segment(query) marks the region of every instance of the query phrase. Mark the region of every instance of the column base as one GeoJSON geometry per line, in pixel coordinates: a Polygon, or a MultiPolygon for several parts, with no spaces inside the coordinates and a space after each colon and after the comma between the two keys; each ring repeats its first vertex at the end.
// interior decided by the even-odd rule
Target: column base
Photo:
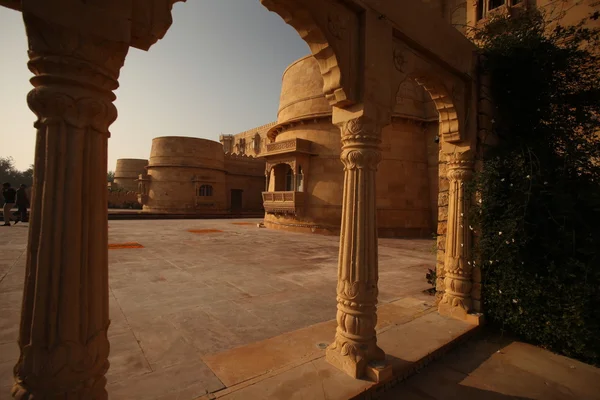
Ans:
{"type": "Polygon", "coordinates": [[[393,370],[391,365],[387,361],[372,363],[368,364],[365,371],[368,378],[372,381],[376,383],[383,382],[389,380],[393,377],[393,370]]]}
{"type": "Polygon", "coordinates": [[[355,379],[360,379],[366,376],[372,381],[379,382],[392,376],[391,366],[385,362],[385,353],[378,347],[374,344],[374,348],[366,352],[374,356],[370,360],[366,357],[350,353],[342,354],[339,348],[333,348],[330,345],[326,350],[326,360],[332,365],[341,370],[350,376],[355,379]]]}
{"type": "Polygon", "coordinates": [[[447,316],[456,319],[463,320],[471,324],[476,325],[483,325],[484,321],[484,315],[481,313],[469,313],[461,307],[455,306],[450,305],[452,304],[440,302],[438,306],[438,311],[440,315],[447,316]]]}

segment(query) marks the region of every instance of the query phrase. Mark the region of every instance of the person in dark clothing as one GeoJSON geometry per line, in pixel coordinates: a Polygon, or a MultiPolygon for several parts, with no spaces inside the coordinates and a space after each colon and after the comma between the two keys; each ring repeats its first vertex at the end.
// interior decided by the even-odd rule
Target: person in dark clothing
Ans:
{"type": "Polygon", "coordinates": [[[19,188],[16,192],[16,205],[18,209],[18,218],[15,222],[16,225],[19,222],[28,222],[27,215],[27,210],[30,205],[26,190],[26,184],[21,184],[19,188]]]}
{"type": "Polygon", "coordinates": [[[3,212],[4,222],[3,226],[11,226],[10,222],[11,220],[11,210],[15,204],[16,196],[16,192],[9,182],[3,183],[3,188],[2,193],[4,201],[3,212]]]}

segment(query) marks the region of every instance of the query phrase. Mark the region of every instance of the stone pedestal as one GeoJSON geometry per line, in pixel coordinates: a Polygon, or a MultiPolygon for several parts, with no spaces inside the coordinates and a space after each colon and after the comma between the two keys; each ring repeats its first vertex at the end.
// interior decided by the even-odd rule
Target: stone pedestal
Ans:
{"type": "Polygon", "coordinates": [[[472,264],[469,259],[470,255],[471,233],[469,229],[468,214],[469,199],[465,193],[465,186],[473,176],[473,156],[471,152],[465,152],[448,155],[448,164],[449,195],[448,206],[448,216],[444,265],[445,265],[445,291],[439,306],[440,313],[462,319],[470,320],[474,322],[478,319],[469,315],[472,310],[471,290],[472,286],[472,264]]]}
{"type": "Polygon", "coordinates": [[[43,21],[25,12],[24,19],[29,42],[29,69],[36,75],[30,80],[34,88],[28,95],[28,105],[36,115],[37,140],[35,154],[34,199],[31,208],[26,274],[19,338],[20,356],[14,369],[15,383],[12,393],[15,399],[107,399],[105,374],[108,368],[109,343],[107,337],[109,323],[107,229],[107,194],[106,185],[108,128],[117,117],[113,92],[118,86],[118,76],[129,46],[85,35],[43,21]]]}
{"type": "Polygon", "coordinates": [[[354,378],[360,378],[367,373],[368,364],[384,361],[386,355],[377,345],[375,329],[376,323],[376,308],[378,293],[378,261],[375,178],[377,166],[381,159],[380,143],[381,128],[364,116],[345,123],[342,128],[342,152],[341,157],[345,173],[340,241],[337,293],[337,328],[334,342],[327,348],[326,357],[328,361],[354,378]]]}

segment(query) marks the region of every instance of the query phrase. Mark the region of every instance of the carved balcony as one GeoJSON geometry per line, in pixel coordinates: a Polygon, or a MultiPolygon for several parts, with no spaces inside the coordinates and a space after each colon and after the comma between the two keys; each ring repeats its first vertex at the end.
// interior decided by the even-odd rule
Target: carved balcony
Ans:
{"type": "Polygon", "coordinates": [[[277,191],[275,192],[264,192],[262,193],[264,209],[267,213],[278,214],[296,214],[304,207],[305,192],[283,191],[277,191]]]}
{"type": "Polygon", "coordinates": [[[267,144],[267,152],[264,156],[269,156],[282,154],[293,153],[299,153],[312,154],[311,152],[312,142],[307,140],[301,139],[292,139],[288,140],[277,142],[267,144]]]}

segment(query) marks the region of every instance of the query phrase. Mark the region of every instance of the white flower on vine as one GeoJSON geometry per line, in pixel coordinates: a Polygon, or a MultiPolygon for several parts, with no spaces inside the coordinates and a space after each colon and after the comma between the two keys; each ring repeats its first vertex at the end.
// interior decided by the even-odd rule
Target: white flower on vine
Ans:
{"type": "Polygon", "coordinates": [[[473,230],[473,228],[470,224],[469,226],[469,229],[472,230],[473,230]]]}
{"type": "Polygon", "coordinates": [[[516,303],[517,305],[518,301],[517,299],[513,299],[512,301],[515,305],[516,303]]]}
{"type": "Polygon", "coordinates": [[[499,231],[498,235],[499,234],[500,237],[503,233],[502,232],[502,231],[499,231]]]}
{"type": "Polygon", "coordinates": [[[460,215],[462,217],[465,215],[461,212],[460,215]]]}
{"type": "Polygon", "coordinates": [[[470,261],[466,262],[469,264],[467,265],[471,265],[471,262],[470,261]]]}
{"type": "Polygon", "coordinates": [[[504,182],[505,180],[505,178],[503,178],[502,177],[501,182],[504,182]]]}
{"type": "Polygon", "coordinates": [[[530,179],[530,175],[528,175],[527,174],[526,179],[530,179]]]}
{"type": "Polygon", "coordinates": [[[489,260],[490,265],[494,264],[493,263],[493,261],[491,260],[489,260]]]}
{"type": "Polygon", "coordinates": [[[464,245],[465,244],[461,243],[461,247],[464,247],[464,245]]]}
{"type": "Polygon", "coordinates": [[[514,237],[512,240],[513,244],[515,241],[514,237]]]}
{"type": "Polygon", "coordinates": [[[499,294],[502,294],[502,292],[503,291],[499,290],[499,294]]]}
{"type": "Polygon", "coordinates": [[[506,243],[507,244],[511,243],[507,240],[506,243]]]}

